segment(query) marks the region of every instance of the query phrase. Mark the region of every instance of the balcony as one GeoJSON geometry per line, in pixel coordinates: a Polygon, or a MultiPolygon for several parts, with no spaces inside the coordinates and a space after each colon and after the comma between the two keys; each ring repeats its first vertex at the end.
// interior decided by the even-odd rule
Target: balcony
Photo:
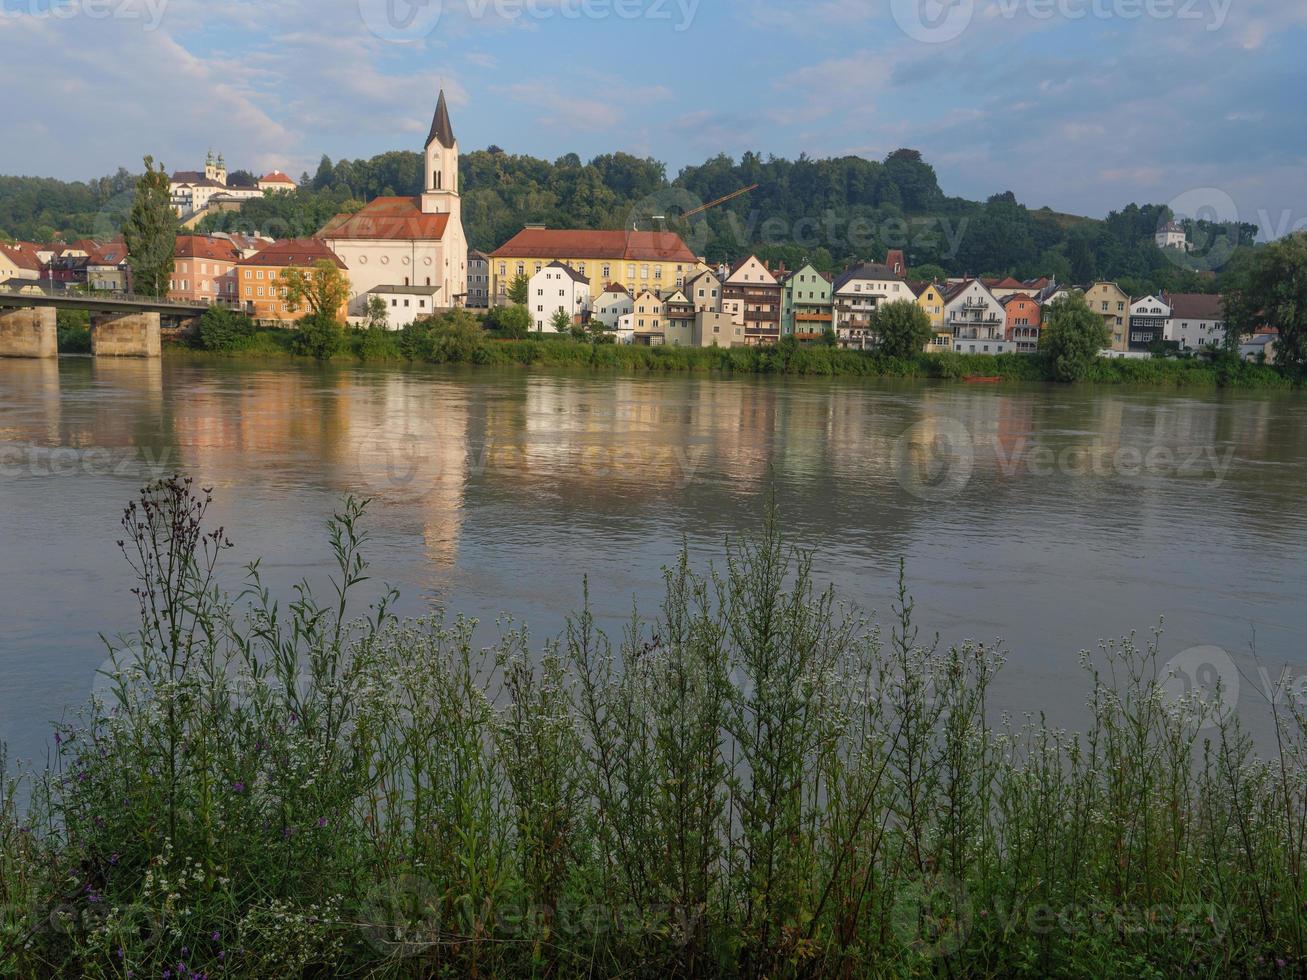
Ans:
{"type": "Polygon", "coordinates": [[[822,323],[829,324],[832,320],[832,313],[829,311],[796,311],[794,317],[796,322],[805,323],[822,323]]]}

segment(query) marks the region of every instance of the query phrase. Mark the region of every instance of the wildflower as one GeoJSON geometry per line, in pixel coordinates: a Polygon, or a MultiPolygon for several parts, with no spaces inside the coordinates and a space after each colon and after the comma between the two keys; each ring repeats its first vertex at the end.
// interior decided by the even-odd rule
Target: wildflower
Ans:
{"type": "Polygon", "coordinates": [[[212,941],[216,942],[220,941],[221,936],[219,931],[214,931],[211,937],[212,941]]]}
{"type": "Polygon", "coordinates": [[[232,784],[233,791],[238,794],[243,793],[245,789],[245,783],[238,781],[232,784]]]}

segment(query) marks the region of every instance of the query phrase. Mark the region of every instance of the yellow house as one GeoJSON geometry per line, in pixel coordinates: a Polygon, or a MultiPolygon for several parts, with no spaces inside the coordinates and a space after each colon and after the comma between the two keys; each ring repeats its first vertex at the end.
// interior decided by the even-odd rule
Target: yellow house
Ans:
{"type": "Polygon", "coordinates": [[[934,336],[925,349],[927,353],[953,350],[953,334],[945,325],[945,300],[939,287],[933,283],[908,283],[909,287],[916,295],[918,305],[929,318],[934,336]]]}
{"type": "Polygon", "coordinates": [[[1110,282],[1097,282],[1085,292],[1084,297],[1091,311],[1101,315],[1111,334],[1110,341],[1111,349],[1115,351],[1128,351],[1130,297],[1122,291],[1117,284],[1110,282]]]}
{"type": "Polygon", "coordinates": [[[684,287],[685,283],[704,267],[678,235],[666,232],[553,230],[538,226],[529,226],[490,255],[490,297],[492,305],[507,305],[509,289],[518,275],[529,277],[554,262],[562,262],[589,279],[592,302],[611,284],[621,284],[632,297],[643,291],[664,295],[684,287]]]}

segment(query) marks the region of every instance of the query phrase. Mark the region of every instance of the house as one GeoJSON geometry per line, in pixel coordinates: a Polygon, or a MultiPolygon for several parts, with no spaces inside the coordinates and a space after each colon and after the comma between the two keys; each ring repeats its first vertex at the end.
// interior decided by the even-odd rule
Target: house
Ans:
{"type": "Polygon", "coordinates": [[[179,216],[187,216],[207,209],[212,200],[220,196],[228,198],[238,204],[246,200],[264,196],[261,182],[258,187],[241,187],[229,185],[227,168],[221,153],[215,158],[211,150],[207,157],[204,171],[180,171],[173,174],[170,179],[171,203],[179,216]]]}
{"type": "Polygon", "coordinates": [[[847,270],[835,279],[832,290],[834,328],[841,346],[858,349],[866,349],[875,344],[872,319],[877,308],[884,303],[905,299],[915,301],[917,297],[904,280],[887,265],[876,263],[865,263],[847,270]]]}
{"type": "Polygon", "coordinates": [[[1187,252],[1190,248],[1185,227],[1172,219],[1160,226],[1155,235],[1155,241],[1158,248],[1165,249],[1176,249],[1187,252]]]}
{"type": "Polygon", "coordinates": [[[553,262],[533,275],[529,282],[528,302],[527,307],[531,314],[534,329],[539,333],[558,333],[553,324],[553,318],[561,311],[567,315],[571,324],[579,323],[590,310],[590,286],[588,278],[569,266],[560,262],[553,262]]]}
{"type": "Polygon", "coordinates": [[[120,239],[95,247],[86,259],[87,286],[96,292],[126,293],[130,291],[130,273],[127,260],[128,255],[125,243],[120,239]]]}
{"type": "Polygon", "coordinates": [[[234,242],[227,238],[186,235],[177,237],[173,274],[169,284],[169,298],[185,301],[213,303],[220,302],[235,304],[239,299],[236,269],[244,255],[234,242]]]}
{"type": "Polygon", "coordinates": [[[949,286],[943,293],[945,304],[945,329],[952,333],[954,352],[977,354],[999,354],[1015,350],[1015,343],[1007,341],[1007,311],[980,280],[970,280],[949,286]]]}
{"type": "Polygon", "coordinates": [[[615,331],[619,329],[619,322],[622,317],[633,314],[634,310],[633,298],[622,285],[609,284],[594,302],[591,313],[592,318],[603,323],[606,330],[615,331]]]}
{"type": "Polygon", "coordinates": [[[907,285],[912,294],[916,297],[917,304],[927,316],[930,322],[933,335],[926,347],[926,353],[950,352],[953,347],[952,331],[947,330],[944,323],[945,315],[943,294],[939,286],[933,283],[908,281],[907,285]]]}
{"type": "MultiPolygon", "coordinates": [[[[343,260],[321,241],[314,238],[285,240],[269,245],[251,257],[241,260],[237,267],[238,300],[242,310],[257,320],[279,323],[294,323],[311,312],[306,306],[292,311],[281,281],[281,273],[288,268],[311,269],[320,261],[329,261],[344,273],[348,271],[343,260]]],[[[348,302],[336,314],[343,321],[348,315],[348,302]]]]}
{"type": "Polygon", "coordinates": [[[832,283],[827,277],[810,264],[805,264],[801,269],[786,274],[781,281],[781,334],[786,337],[791,335],[809,339],[818,338],[829,330],[833,330],[832,283]]]}
{"type": "Polygon", "coordinates": [[[37,254],[17,245],[0,244],[0,281],[21,280],[39,281],[42,277],[43,268],[42,263],[37,254]]]}
{"type": "Polygon", "coordinates": [[[257,187],[264,195],[276,193],[284,193],[293,191],[297,189],[297,184],[293,179],[283,172],[275,170],[258,179],[257,187]]]}
{"type": "Polygon", "coordinates": [[[1013,343],[1016,353],[1037,354],[1042,323],[1042,307],[1035,298],[1023,292],[1019,292],[999,299],[1006,313],[1005,339],[1013,343]]]}
{"type": "Polygon", "coordinates": [[[1180,351],[1200,350],[1210,346],[1222,346],[1226,340],[1225,318],[1222,295],[1215,294],[1171,293],[1167,296],[1171,312],[1170,319],[1165,328],[1164,339],[1178,344],[1180,351]]]}
{"type": "Polygon", "coordinates": [[[1130,297],[1122,291],[1116,283],[1102,281],[1094,284],[1085,291],[1085,299],[1090,309],[1102,317],[1109,332],[1109,348],[1119,352],[1128,350],[1128,324],[1130,297]]]}
{"type": "Polygon", "coordinates": [[[995,298],[1001,301],[1010,296],[1020,293],[1027,293],[1030,289],[1025,283],[1010,276],[1002,279],[983,280],[984,284],[995,298]]]}
{"type": "Polygon", "coordinates": [[[553,261],[564,263],[586,277],[598,290],[611,283],[621,283],[632,297],[642,290],[661,292],[684,287],[686,280],[701,270],[696,256],[677,235],[663,232],[611,230],[552,230],[540,225],[530,225],[491,254],[491,304],[498,306],[508,304],[508,290],[518,275],[532,276],[553,261]]]}
{"type": "Polygon", "coordinates": [[[665,336],[664,318],[665,314],[664,302],[651,290],[641,290],[633,299],[633,313],[632,328],[634,343],[652,346],[658,346],[663,343],[665,336]]]}
{"type": "Polygon", "coordinates": [[[380,197],[354,213],[337,215],[315,236],[348,267],[354,292],[350,302],[350,315],[365,316],[369,293],[381,285],[435,286],[437,310],[466,306],[468,283],[468,249],[462,221],[459,170],[459,146],[452,129],[445,94],[441,90],[424,151],[424,191],[417,197],[380,197]]]}
{"type": "Polygon", "coordinates": [[[374,287],[369,292],[369,305],[374,297],[378,298],[385,304],[386,314],[385,328],[392,331],[398,331],[416,321],[433,315],[435,311],[435,301],[440,287],[432,286],[402,286],[384,285],[374,287]]]}
{"type": "Polygon", "coordinates": [[[722,307],[722,280],[716,273],[710,270],[704,270],[689,277],[684,284],[683,290],[688,299],[694,304],[696,312],[720,312],[722,307]]]}
{"type": "Polygon", "coordinates": [[[693,331],[696,315],[694,305],[682,290],[677,289],[663,299],[664,311],[664,325],[665,343],[670,346],[693,346],[693,331]]]}
{"type": "Polygon", "coordinates": [[[693,338],[693,346],[705,348],[718,347],[727,348],[748,346],[748,341],[743,324],[736,323],[729,313],[699,310],[695,316],[693,338]]]}
{"type": "Polygon", "coordinates": [[[1265,330],[1246,337],[1240,342],[1239,355],[1242,360],[1270,364],[1275,364],[1279,337],[1279,332],[1271,330],[1265,330]]]}
{"type": "Polygon", "coordinates": [[[1135,301],[1130,305],[1128,349],[1132,351],[1148,351],[1156,344],[1166,339],[1166,327],[1171,315],[1170,307],[1164,299],[1151,295],[1135,301]]]}
{"type": "Polygon", "coordinates": [[[467,306],[476,309],[488,309],[490,292],[490,258],[486,253],[472,249],[468,255],[467,306]]]}
{"type": "Polygon", "coordinates": [[[756,256],[752,255],[736,263],[722,282],[722,312],[730,314],[734,322],[745,326],[745,340],[752,345],[776,344],[780,337],[781,301],[781,286],[775,275],[756,256]]]}

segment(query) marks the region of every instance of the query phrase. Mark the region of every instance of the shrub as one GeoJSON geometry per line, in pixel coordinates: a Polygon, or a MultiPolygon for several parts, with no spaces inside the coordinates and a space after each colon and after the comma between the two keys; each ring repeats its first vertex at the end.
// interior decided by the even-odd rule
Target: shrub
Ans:
{"type": "Polygon", "coordinates": [[[59,310],[56,315],[57,339],[57,350],[62,353],[91,353],[92,347],[90,329],[90,318],[88,312],[76,310],[69,311],[59,310]]]}
{"type": "Polygon", "coordinates": [[[200,319],[196,333],[196,338],[201,349],[214,352],[235,352],[249,349],[256,334],[255,324],[248,315],[220,307],[210,307],[200,319]]]}
{"type": "Polygon", "coordinates": [[[357,357],[364,362],[390,361],[404,359],[399,340],[399,334],[377,327],[369,328],[355,332],[351,338],[351,343],[357,357]]]}
{"type": "Polygon", "coordinates": [[[344,333],[342,325],[332,316],[325,314],[310,314],[300,319],[295,335],[296,348],[298,352],[321,361],[329,360],[341,351],[344,345],[344,333]]]}

